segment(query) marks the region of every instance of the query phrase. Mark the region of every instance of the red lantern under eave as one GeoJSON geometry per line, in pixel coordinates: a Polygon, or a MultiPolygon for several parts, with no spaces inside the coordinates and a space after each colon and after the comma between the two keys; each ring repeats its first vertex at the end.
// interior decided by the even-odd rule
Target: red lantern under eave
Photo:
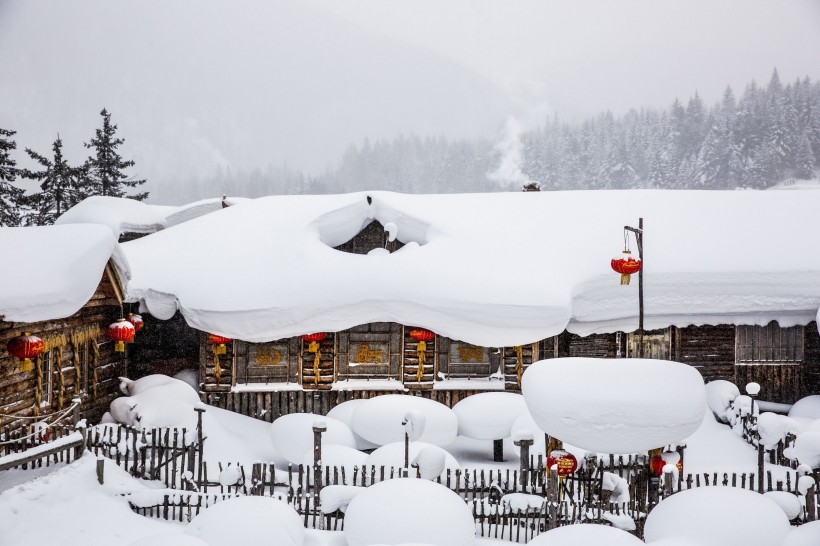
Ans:
{"type": "Polygon", "coordinates": [[[417,341],[432,342],[435,338],[435,333],[429,330],[420,328],[413,328],[408,331],[408,335],[414,340],[417,341]]]}
{"type": "Polygon", "coordinates": [[[23,334],[11,339],[7,344],[7,349],[10,355],[22,360],[19,366],[19,370],[24,372],[33,370],[32,358],[36,358],[44,352],[45,348],[43,340],[36,336],[31,335],[28,331],[23,334]]]}
{"type": "Polygon", "coordinates": [[[135,326],[125,319],[121,318],[107,327],[107,336],[110,340],[115,341],[115,352],[125,352],[125,343],[131,343],[134,341],[135,331],[135,326]]]}
{"type": "Polygon", "coordinates": [[[668,464],[674,464],[681,475],[683,471],[683,463],[678,453],[673,451],[674,452],[668,452],[652,457],[650,464],[650,469],[652,473],[659,476],[663,476],[663,468],[668,464]]]}
{"type": "Polygon", "coordinates": [[[318,333],[307,334],[301,336],[302,340],[308,343],[315,342],[320,342],[325,339],[326,339],[327,335],[325,332],[316,332],[318,333]]]}
{"type": "Polygon", "coordinates": [[[614,271],[621,274],[620,285],[628,285],[630,282],[630,275],[637,273],[641,270],[642,264],[642,260],[633,258],[630,251],[624,251],[622,257],[613,259],[611,261],[611,266],[614,271]]]}
{"type": "Polygon", "coordinates": [[[547,459],[547,468],[549,472],[554,465],[557,469],[558,476],[562,478],[574,473],[578,467],[578,463],[576,457],[571,453],[564,450],[554,449],[547,459]]]}
{"type": "Polygon", "coordinates": [[[226,354],[227,350],[226,345],[232,342],[232,338],[221,336],[214,334],[208,334],[208,339],[210,343],[214,345],[213,349],[214,355],[219,355],[226,354]]]}
{"type": "Polygon", "coordinates": [[[131,323],[134,327],[135,333],[139,333],[144,327],[144,322],[141,315],[133,313],[129,313],[127,317],[127,321],[131,323]]]}

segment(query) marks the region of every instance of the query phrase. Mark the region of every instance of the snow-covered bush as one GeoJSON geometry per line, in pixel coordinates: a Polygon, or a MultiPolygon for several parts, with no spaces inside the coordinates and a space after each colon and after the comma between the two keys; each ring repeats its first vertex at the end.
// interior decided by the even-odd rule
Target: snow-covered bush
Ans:
{"type": "Polygon", "coordinates": [[[794,420],[786,416],[769,412],[764,412],[759,415],[757,424],[761,442],[767,448],[772,448],[777,445],[780,441],[785,439],[788,434],[796,434],[801,428],[794,420]]]}
{"type": "Polygon", "coordinates": [[[782,491],[772,491],[764,493],[764,496],[779,506],[783,511],[789,520],[793,520],[800,516],[802,509],[801,500],[797,496],[790,492],[782,491]]]}
{"type": "Polygon", "coordinates": [[[355,440],[352,432],[345,423],[328,417],[310,413],[294,413],[278,417],[270,426],[270,432],[272,441],[279,454],[293,464],[303,464],[306,453],[312,453],[314,442],[313,426],[317,423],[322,423],[326,424],[326,430],[322,435],[323,452],[326,445],[336,444],[355,448],[355,440]]]}
{"type": "Polygon", "coordinates": [[[163,375],[151,375],[137,380],[121,378],[120,389],[128,395],[114,399],[110,404],[109,412],[114,420],[119,423],[139,428],[160,427],[184,427],[191,431],[195,430],[197,422],[197,414],[193,409],[201,404],[198,394],[185,382],[163,375]]]}
{"type": "Polygon", "coordinates": [[[327,514],[339,510],[346,513],[348,505],[354,497],[366,489],[365,487],[348,485],[330,485],[322,488],[320,495],[322,512],[327,514]]]}
{"type": "Polygon", "coordinates": [[[298,513],[285,502],[268,497],[247,496],[223,500],[205,509],[188,524],[185,534],[204,540],[209,546],[235,546],[239,541],[244,546],[269,546],[273,539],[277,546],[300,546],[304,544],[305,531],[298,513]]]}
{"type": "Polygon", "coordinates": [[[471,511],[460,496],[444,486],[425,480],[409,478],[389,480],[371,486],[354,497],[350,502],[345,515],[344,535],[349,546],[368,546],[378,544],[420,543],[435,546],[472,546],[475,539],[475,525],[471,511]]]}
{"type": "Polygon", "coordinates": [[[690,541],[694,546],[726,546],[732,544],[748,546],[772,546],[781,544],[790,530],[789,520],[779,506],[764,496],[744,489],[729,487],[705,487],[682,491],[661,501],[647,516],[644,532],[646,542],[650,544],[656,541],[679,539],[690,541]]]}
{"type": "MultiPolygon", "coordinates": [[[[333,418],[342,422],[352,429],[352,415],[359,406],[367,401],[366,399],[349,400],[335,406],[327,413],[327,417],[333,418]]],[[[363,450],[377,449],[378,445],[364,439],[353,431],[357,449],[363,450]]]]}
{"type": "Polygon", "coordinates": [[[740,391],[735,384],[725,380],[716,380],[710,382],[705,385],[707,404],[717,420],[723,423],[728,423],[729,420],[728,413],[734,400],[740,395],[740,391]]]}
{"type": "Polygon", "coordinates": [[[805,523],[797,527],[793,528],[781,546],[817,546],[820,542],[820,521],[812,521],[814,522],[805,523]]]}
{"type": "MultiPolygon", "coordinates": [[[[346,483],[351,483],[354,475],[354,468],[361,467],[366,464],[368,455],[349,446],[337,444],[325,444],[323,440],[321,461],[322,475],[325,476],[328,468],[331,476],[333,476],[335,471],[339,471],[339,483],[341,483],[342,476],[341,474],[343,469],[346,483]]],[[[308,469],[312,469],[314,462],[313,448],[304,453],[301,462],[308,469]]],[[[313,471],[308,471],[308,483],[313,484],[313,471]]]]}
{"type": "Polygon", "coordinates": [[[802,465],[806,465],[814,469],[820,467],[820,431],[810,430],[799,433],[796,437],[793,446],[784,449],[784,455],[789,458],[796,460],[802,465]]]}
{"type": "Polygon", "coordinates": [[[429,399],[407,395],[383,395],[364,401],[352,414],[352,428],[354,432],[369,442],[379,445],[383,445],[404,440],[405,429],[403,423],[408,413],[412,411],[424,416],[425,425],[420,440],[440,446],[448,445],[455,440],[458,430],[458,421],[454,412],[445,405],[429,399]]]}
{"type": "Polygon", "coordinates": [[[591,524],[578,524],[557,528],[538,535],[527,544],[531,546],[591,546],[595,545],[618,546],[641,546],[645,543],[628,532],[605,525],[591,524]]]}
{"type": "MultiPolygon", "coordinates": [[[[411,464],[415,461],[425,467],[419,467],[420,473],[423,469],[422,476],[433,479],[447,469],[455,470],[460,468],[459,464],[451,454],[440,447],[424,442],[411,442],[409,448],[409,457],[411,464]],[[440,472],[430,478],[429,474],[433,470],[430,466],[439,464],[441,457],[432,455],[436,453],[441,454],[444,466],[440,472]],[[426,453],[417,461],[422,452],[426,453]]],[[[391,468],[400,469],[404,467],[404,441],[388,444],[377,449],[368,456],[366,462],[367,467],[375,466],[376,468],[385,467],[387,477],[391,468]]],[[[410,469],[410,475],[415,477],[415,469],[410,469]]],[[[381,472],[377,470],[377,479],[381,472]]]]}
{"type": "Polygon", "coordinates": [[[458,420],[458,434],[471,438],[481,440],[494,440],[510,437],[514,421],[524,412],[527,411],[523,396],[515,393],[499,392],[486,392],[470,396],[460,401],[452,408],[458,420]]]}
{"type": "Polygon", "coordinates": [[[688,365],[670,361],[643,359],[556,358],[537,362],[524,371],[522,391],[531,415],[542,430],[566,442],[587,450],[604,453],[638,453],[680,441],[697,431],[707,406],[703,379],[696,369],[688,365]]]}
{"type": "MultiPolygon", "coordinates": [[[[735,398],[727,412],[728,423],[739,437],[743,435],[743,417],[748,416],[752,414],[752,398],[747,395],[740,395],[735,398]]],[[[758,404],[754,404],[754,415],[759,415],[760,412],[758,404]]]]}

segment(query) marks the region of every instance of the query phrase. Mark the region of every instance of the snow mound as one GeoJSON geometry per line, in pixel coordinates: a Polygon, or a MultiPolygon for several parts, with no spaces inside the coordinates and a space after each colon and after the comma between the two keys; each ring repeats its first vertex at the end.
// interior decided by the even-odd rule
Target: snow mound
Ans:
{"type": "MultiPolygon", "coordinates": [[[[443,454],[444,459],[442,472],[447,469],[455,470],[460,468],[459,463],[450,453],[439,447],[425,442],[411,442],[409,446],[409,457],[411,464],[424,452],[421,458],[419,470],[423,470],[422,476],[433,480],[438,474],[431,477],[428,475],[439,465],[440,457],[433,453],[443,454]]],[[[381,466],[385,468],[386,476],[389,476],[390,468],[400,469],[404,467],[404,441],[388,444],[377,449],[368,456],[366,462],[367,468],[376,467],[378,480],[381,466]]],[[[414,476],[415,472],[412,468],[409,475],[414,476]]]]}
{"type": "Polygon", "coordinates": [[[237,497],[218,502],[201,512],[188,524],[185,533],[191,536],[202,539],[210,546],[235,546],[239,537],[243,546],[269,546],[274,536],[277,546],[303,546],[305,531],[298,513],[286,503],[269,497],[237,497]]]}
{"type": "Polygon", "coordinates": [[[760,439],[764,446],[769,447],[775,446],[780,441],[784,439],[788,433],[797,433],[800,427],[795,420],[786,416],[769,412],[764,412],[759,415],[758,420],[758,431],[760,435],[760,439]]]}
{"type": "Polygon", "coordinates": [[[404,440],[405,429],[402,423],[409,412],[414,412],[424,417],[424,430],[419,440],[441,446],[449,444],[455,440],[458,430],[458,421],[454,412],[444,404],[428,399],[407,395],[383,395],[364,401],[352,414],[352,428],[354,432],[369,442],[379,445],[383,445],[404,440]]]}
{"type": "Polygon", "coordinates": [[[201,539],[193,536],[170,532],[147,536],[137,540],[128,544],[128,546],[210,546],[208,543],[201,539]]]}
{"type": "Polygon", "coordinates": [[[475,539],[475,525],[471,511],[459,496],[445,487],[429,481],[409,478],[389,480],[371,486],[353,498],[348,507],[345,518],[344,534],[349,546],[368,546],[376,544],[398,544],[415,542],[435,546],[472,546],[475,539]]]}
{"type": "Polygon", "coordinates": [[[517,417],[526,411],[526,405],[522,396],[514,393],[498,392],[487,392],[473,395],[461,400],[452,408],[458,420],[458,434],[480,440],[493,440],[511,437],[512,427],[517,417]]]}
{"type": "Polygon", "coordinates": [[[328,417],[310,413],[295,413],[278,417],[270,426],[270,432],[273,443],[279,454],[293,464],[302,464],[306,453],[311,453],[311,463],[314,444],[314,436],[313,427],[316,422],[324,422],[327,429],[322,435],[323,452],[326,445],[335,444],[355,448],[355,442],[353,434],[346,424],[328,417]]]}
{"type": "MultiPolygon", "coordinates": [[[[330,474],[332,480],[334,473],[338,471],[339,483],[342,483],[342,469],[344,469],[344,474],[346,483],[352,483],[353,473],[355,467],[361,467],[367,463],[368,455],[354,448],[347,445],[333,444],[326,444],[323,439],[321,462],[322,474],[325,477],[328,467],[330,474]]],[[[300,462],[307,468],[312,469],[314,462],[313,448],[311,443],[311,449],[304,453],[300,462]]],[[[313,470],[308,473],[308,479],[309,483],[313,483],[313,470]]]]}
{"type": "Polygon", "coordinates": [[[199,382],[198,371],[193,369],[186,369],[177,373],[173,378],[184,382],[190,386],[195,392],[199,392],[199,382]]]}
{"type": "Polygon", "coordinates": [[[354,497],[366,489],[366,487],[346,485],[330,485],[322,488],[320,495],[322,513],[331,513],[338,510],[345,512],[349,504],[354,497]]]}
{"type": "Polygon", "coordinates": [[[676,362],[646,359],[557,358],[536,362],[525,371],[522,382],[522,391],[531,415],[543,431],[580,448],[603,453],[636,453],[678,442],[695,432],[703,421],[706,399],[702,376],[693,367],[676,362]]]}
{"type": "Polygon", "coordinates": [[[772,501],[781,508],[789,520],[793,520],[801,514],[802,510],[801,499],[792,493],[784,491],[772,491],[764,493],[764,497],[772,501]]]}
{"type": "Polygon", "coordinates": [[[724,423],[728,423],[728,418],[727,414],[733,402],[741,393],[735,384],[725,380],[716,380],[710,382],[705,385],[706,397],[709,408],[718,420],[724,423]]]}
{"type": "Polygon", "coordinates": [[[820,419],[820,395],[810,395],[799,400],[793,405],[789,411],[788,416],[794,418],[798,418],[810,420],[820,419]]]}
{"type": "Polygon", "coordinates": [[[197,422],[197,415],[193,408],[201,404],[198,395],[189,385],[179,380],[164,375],[153,375],[134,381],[123,378],[121,382],[121,389],[127,392],[134,392],[134,395],[115,398],[110,405],[109,412],[117,422],[141,429],[153,427],[185,427],[189,431],[195,431],[197,422]]]}
{"type": "MultiPolygon", "coordinates": [[[[353,430],[352,420],[352,416],[356,409],[363,403],[367,401],[366,399],[352,399],[344,402],[335,406],[327,412],[327,417],[333,418],[342,422],[353,430]]],[[[357,449],[362,450],[370,450],[380,446],[364,439],[353,431],[357,449]]]]}
{"type": "Polygon", "coordinates": [[[100,224],[108,227],[118,239],[123,233],[151,233],[161,230],[166,227],[166,220],[153,206],[133,199],[104,196],[92,196],[85,199],[65,212],[55,221],[55,225],[72,224],[100,224]]]}
{"type": "Polygon", "coordinates": [[[812,522],[805,523],[791,530],[785,541],[783,542],[782,546],[817,546],[820,542],[820,521],[814,521],[812,522]]]}
{"type": "Polygon", "coordinates": [[[820,468],[820,431],[808,430],[800,433],[795,437],[794,446],[784,449],[784,455],[791,459],[795,459],[800,463],[808,466],[814,469],[820,468]]]}
{"type": "Polygon", "coordinates": [[[26,322],[30,323],[67,317],[72,315],[88,302],[98,288],[107,263],[111,257],[117,266],[117,272],[124,282],[129,274],[127,261],[120,254],[116,239],[108,229],[99,225],[84,224],[55,226],[0,228],[0,249],[13,249],[13,266],[10,257],[6,258],[0,285],[0,317],[9,322],[26,322]],[[48,266],[43,266],[46,255],[48,266]]]}
{"type": "Polygon", "coordinates": [[[688,540],[700,546],[772,546],[781,544],[790,530],[789,520],[779,506],[764,496],[748,490],[729,487],[705,487],[680,492],[661,501],[647,516],[644,535],[647,542],[676,538],[688,540]]]}
{"type": "Polygon", "coordinates": [[[618,546],[640,546],[644,544],[641,540],[625,531],[604,525],[592,524],[578,524],[558,528],[548,531],[537,536],[527,544],[531,546],[591,546],[595,545],[618,546]]]}

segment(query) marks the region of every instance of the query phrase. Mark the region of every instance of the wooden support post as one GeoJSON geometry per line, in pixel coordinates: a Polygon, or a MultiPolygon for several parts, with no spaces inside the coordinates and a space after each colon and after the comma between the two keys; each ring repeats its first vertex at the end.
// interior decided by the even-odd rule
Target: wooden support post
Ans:
{"type": "MultiPolygon", "coordinates": [[[[322,453],[321,449],[322,435],[327,429],[327,424],[323,421],[318,421],[313,423],[314,441],[314,460],[313,464],[314,478],[314,506],[317,511],[320,511],[321,504],[322,476],[322,453]]],[[[324,529],[324,518],[320,516],[318,529],[324,529]]]]}
{"type": "Polygon", "coordinates": [[[816,500],[815,492],[818,485],[814,485],[809,488],[806,494],[806,515],[807,521],[815,521],[816,517],[816,509],[815,498],[816,500]]]}
{"type": "Polygon", "coordinates": [[[757,462],[758,470],[758,493],[764,493],[764,447],[760,439],[759,430],[758,432],[758,444],[757,448],[758,452],[757,462]]]}
{"type": "Polygon", "coordinates": [[[514,445],[518,446],[520,450],[520,482],[523,492],[528,486],[528,479],[530,467],[530,447],[535,443],[531,435],[527,438],[519,438],[514,441],[514,445]]]}
{"type": "Polygon", "coordinates": [[[494,462],[503,462],[503,439],[497,439],[493,441],[493,458],[494,462]]]}
{"type": "Polygon", "coordinates": [[[410,442],[409,437],[409,433],[405,431],[404,438],[404,460],[403,477],[409,477],[409,444],[410,442]]]}
{"type": "Polygon", "coordinates": [[[81,399],[78,397],[74,397],[72,400],[73,409],[72,412],[72,420],[75,427],[79,423],[81,418],[80,413],[80,409],[81,399]]]}
{"type": "Polygon", "coordinates": [[[558,527],[559,495],[559,479],[557,470],[553,470],[547,469],[547,505],[549,518],[547,524],[547,531],[558,527]]]}
{"type": "Polygon", "coordinates": [[[104,473],[105,457],[98,457],[96,464],[96,471],[98,483],[101,485],[104,483],[104,473]]]}
{"type": "Polygon", "coordinates": [[[204,479],[203,475],[204,471],[203,464],[204,459],[203,454],[204,441],[203,426],[203,414],[206,410],[203,404],[194,408],[197,413],[197,452],[198,456],[196,484],[198,489],[202,489],[204,479]]]}

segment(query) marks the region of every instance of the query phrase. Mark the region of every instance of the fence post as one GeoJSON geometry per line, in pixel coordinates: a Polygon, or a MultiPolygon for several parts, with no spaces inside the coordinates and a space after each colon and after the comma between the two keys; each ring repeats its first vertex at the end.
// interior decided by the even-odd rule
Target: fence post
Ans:
{"type": "Polygon", "coordinates": [[[503,439],[497,439],[493,441],[493,458],[494,462],[503,462],[504,458],[503,457],[503,439]]]}
{"type": "Polygon", "coordinates": [[[515,432],[517,436],[514,441],[514,445],[520,448],[520,482],[522,489],[522,491],[527,489],[528,483],[530,464],[530,457],[529,452],[530,448],[534,443],[533,435],[529,430],[515,432]]]}
{"type": "Polygon", "coordinates": [[[557,519],[558,517],[559,495],[559,479],[557,470],[547,469],[547,501],[549,518],[547,524],[547,530],[555,529],[558,525],[557,519]]]}
{"type": "Polygon", "coordinates": [[[104,482],[104,471],[105,457],[98,457],[96,464],[96,473],[98,482],[101,486],[104,482]]]}
{"type": "Polygon", "coordinates": [[[809,488],[806,494],[806,517],[807,521],[815,521],[816,517],[815,493],[817,486],[816,484],[809,488]]]}
{"type": "Polygon", "coordinates": [[[81,399],[75,396],[72,400],[72,404],[74,405],[72,419],[75,430],[79,431],[82,437],[82,441],[81,445],[75,447],[74,454],[74,460],[79,459],[83,454],[87,446],[87,436],[88,432],[85,422],[81,422],[80,415],[80,407],[81,399]]]}
{"type": "MultiPolygon", "coordinates": [[[[327,429],[327,424],[323,421],[317,421],[313,423],[314,441],[314,489],[315,493],[314,500],[314,509],[320,512],[321,504],[320,494],[322,489],[322,480],[321,447],[322,435],[327,429]]],[[[319,529],[324,529],[324,518],[320,517],[319,524],[319,529]]]]}
{"type": "Polygon", "coordinates": [[[206,410],[204,404],[199,404],[194,408],[197,413],[197,450],[198,454],[197,473],[198,471],[197,480],[197,487],[201,490],[203,481],[203,444],[204,440],[203,433],[203,414],[206,410]]]}

